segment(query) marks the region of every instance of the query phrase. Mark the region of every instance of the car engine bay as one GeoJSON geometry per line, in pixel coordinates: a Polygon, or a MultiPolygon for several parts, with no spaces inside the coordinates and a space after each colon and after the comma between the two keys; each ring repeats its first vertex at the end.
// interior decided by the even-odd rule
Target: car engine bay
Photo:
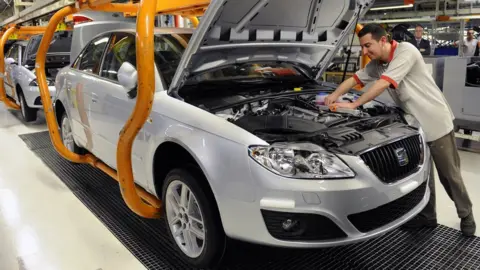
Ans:
{"type": "MultiPolygon", "coordinates": [[[[356,154],[375,145],[386,143],[409,136],[418,135],[418,130],[409,126],[398,108],[389,106],[377,101],[372,101],[354,110],[346,109],[339,109],[332,111],[328,106],[317,103],[318,91],[282,91],[278,93],[256,94],[239,94],[218,98],[213,98],[198,100],[191,103],[246,130],[269,143],[280,142],[312,142],[323,146],[330,150],[347,154],[356,154]]],[[[352,102],[359,96],[352,93],[347,93],[340,98],[340,102],[352,102]]]]}

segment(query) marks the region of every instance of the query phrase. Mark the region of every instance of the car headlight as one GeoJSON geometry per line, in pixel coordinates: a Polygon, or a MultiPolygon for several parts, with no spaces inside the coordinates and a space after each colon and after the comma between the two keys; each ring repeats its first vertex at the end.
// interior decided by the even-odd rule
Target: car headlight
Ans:
{"type": "Polygon", "coordinates": [[[309,143],[275,143],[269,146],[249,146],[249,155],[257,162],[271,171],[282,176],[293,178],[325,179],[350,178],[355,176],[354,172],[339,158],[334,154],[327,151],[320,146],[309,143]]]}

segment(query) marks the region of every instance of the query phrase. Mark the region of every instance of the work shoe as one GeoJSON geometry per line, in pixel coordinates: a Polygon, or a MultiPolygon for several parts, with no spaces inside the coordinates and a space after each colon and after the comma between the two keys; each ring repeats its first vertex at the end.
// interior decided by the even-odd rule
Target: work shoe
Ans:
{"type": "Polygon", "coordinates": [[[417,229],[425,227],[433,228],[437,226],[438,225],[437,220],[438,219],[428,219],[423,216],[418,215],[406,223],[401,227],[411,229],[417,229]]]}
{"type": "Polygon", "coordinates": [[[466,217],[461,219],[461,223],[460,225],[462,233],[466,236],[472,236],[475,234],[476,228],[476,224],[474,218],[473,213],[471,213],[466,217]]]}

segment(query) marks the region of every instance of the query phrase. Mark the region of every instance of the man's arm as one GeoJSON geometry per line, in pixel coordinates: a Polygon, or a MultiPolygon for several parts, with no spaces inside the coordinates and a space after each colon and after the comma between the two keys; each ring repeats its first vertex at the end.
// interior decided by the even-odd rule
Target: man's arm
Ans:
{"type": "Polygon", "coordinates": [[[396,54],[390,63],[387,69],[366,93],[360,96],[355,102],[349,103],[343,103],[333,104],[333,106],[355,109],[355,108],[368,102],[380,95],[385,89],[391,86],[392,88],[397,89],[399,85],[405,77],[412,69],[415,65],[417,61],[423,61],[417,49],[411,48],[407,48],[396,54]]]}
{"type": "Polygon", "coordinates": [[[331,105],[329,104],[335,103],[338,98],[346,93],[351,89],[357,85],[363,86],[368,83],[375,80],[370,74],[374,68],[374,63],[370,62],[363,68],[358,71],[350,78],[341,83],[334,92],[326,97],[324,101],[326,105],[331,105]]]}
{"type": "Polygon", "coordinates": [[[383,93],[383,91],[389,87],[391,83],[386,80],[382,79],[379,79],[370,87],[368,91],[361,95],[357,100],[352,103],[337,103],[333,104],[338,108],[346,108],[355,109],[360,106],[374,99],[383,93]]]}
{"type": "Polygon", "coordinates": [[[389,87],[391,83],[386,80],[382,79],[379,79],[371,86],[367,92],[362,95],[354,102],[353,103],[356,107],[360,106],[374,99],[383,93],[383,91],[389,87]]]}

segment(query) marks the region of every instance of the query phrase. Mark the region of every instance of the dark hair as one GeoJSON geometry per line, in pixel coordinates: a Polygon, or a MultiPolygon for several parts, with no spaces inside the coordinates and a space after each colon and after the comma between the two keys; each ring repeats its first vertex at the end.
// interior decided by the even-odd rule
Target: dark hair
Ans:
{"type": "Polygon", "coordinates": [[[363,27],[362,30],[359,31],[358,35],[359,39],[368,34],[371,34],[373,39],[377,40],[378,41],[384,36],[388,38],[386,30],[378,24],[371,23],[373,24],[368,24],[363,27]]]}

